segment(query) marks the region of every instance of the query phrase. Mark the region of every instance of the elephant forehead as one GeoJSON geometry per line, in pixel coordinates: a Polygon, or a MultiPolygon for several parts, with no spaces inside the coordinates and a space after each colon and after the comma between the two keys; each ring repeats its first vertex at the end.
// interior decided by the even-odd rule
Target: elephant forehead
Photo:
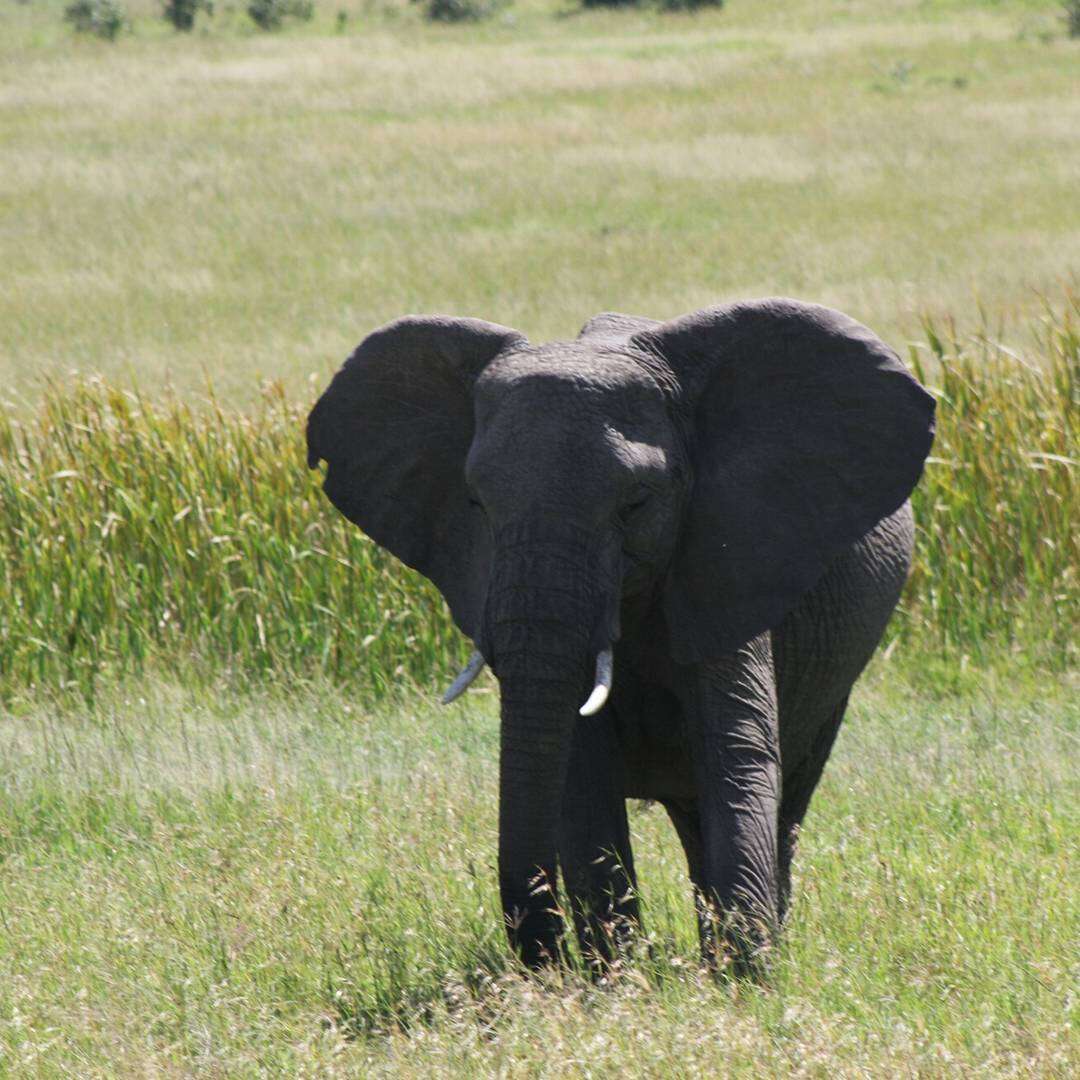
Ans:
{"type": "Polygon", "coordinates": [[[484,370],[476,385],[477,399],[491,409],[515,401],[528,407],[540,403],[556,403],[587,407],[591,403],[610,411],[619,405],[657,396],[656,387],[645,371],[625,352],[599,349],[575,343],[558,343],[519,350],[497,358],[484,370]]]}
{"type": "Polygon", "coordinates": [[[631,384],[647,385],[648,377],[626,351],[586,345],[576,342],[559,342],[519,349],[498,357],[488,366],[481,378],[481,383],[488,385],[510,385],[530,380],[543,380],[573,388],[620,386],[631,384]]]}

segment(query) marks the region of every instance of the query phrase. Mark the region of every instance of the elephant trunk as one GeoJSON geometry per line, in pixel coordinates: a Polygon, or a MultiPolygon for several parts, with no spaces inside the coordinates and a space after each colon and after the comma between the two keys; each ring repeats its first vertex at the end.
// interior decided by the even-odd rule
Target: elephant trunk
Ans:
{"type": "Polygon", "coordinates": [[[588,561],[571,545],[545,545],[542,555],[534,543],[497,550],[486,614],[486,645],[501,691],[501,720],[499,806],[499,874],[501,899],[511,942],[527,965],[533,968],[558,957],[563,924],[558,908],[556,880],[558,828],[574,724],[581,721],[578,710],[591,685],[595,652],[591,648],[598,611],[596,581],[590,581],[588,561]]]}
{"type": "Polygon", "coordinates": [[[537,674],[522,670],[510,672],[502,679],[502,720],[500,749],[499,804],[499,871],[500,893],[510,939],[527,966],[534,967],[556,957],[562,928],[556,885],[557,835],[573,725],[576,721],[581,678],[558,683],[537,674]]]}

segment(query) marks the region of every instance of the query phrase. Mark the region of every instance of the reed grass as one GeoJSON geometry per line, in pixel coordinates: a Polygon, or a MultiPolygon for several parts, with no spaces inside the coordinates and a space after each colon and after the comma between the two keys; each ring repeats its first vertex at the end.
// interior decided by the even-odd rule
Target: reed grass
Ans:
{"type": "Polygon", "coordinates": [[[913,498],[919,530],[915,565],[894,633],[989,663],[1001,649],[1062,668],[1076,661],[1076,614],[1080,597],[1080,508],[1076,487],[1080,393],[1080,294],[1067,287],[1057,305],[1046,300],[1042,316],[1031,329],[1033,345],[1019,352],[1007,345],[1004,327],[993,327],[983,311],[977,333],[961,334],[954,321],[924,323],[925,342],[910,347],[911,367],[938,399],[938,427],[932,454],[913,498]]]}
{"type": "MultiPolygon", "coordinates": [[[[8,699],[39,686],[72,688],[90,695],[101,680],[159,665],[240,679],[322,676],[349,680],[371,697],[382,697],[390,686],[446,676],[465,650],[434,588],[376,547],[338,515],[319,490],[319,475],[305,469],[302,429],[308,403],[288,400],[280,386],[268,384],[257,407],[246,412],[223,408],[210,391],[197,403],[174,395],[151,399],[93,377],[50,383],[35,413],[24,417],[12,409],[0,415],[0,689],[8,699]]],[[[1076,405],[1080,378],[1080,298],[1067,288],[1061,300],[1047,306],[1033,345],[1021,355],[985,324],[968,336],[951,324],[926,323],[924,341],[911,347],[912,365],[939,400],[938,440],[915,498],[920,534],[916,568],[892,634],[907,651],[966,655],[979,664],[1016,656],[1061,669],[1075,658],[1072,617],[1078,598],[1076,405]]]]}
{"type": "Polygon", "coordinates": [[[103,676],[143,669],[149,660],[236,673],[242,678],[317,670],[360,679],[378,697],[389,682],[426,677],[452,660],[454,633],[433,588],[386,555],[337,514],[318,489],[318,478],[304,467],[302,436],[303,408],[269,385],[258,408],[249,413],[224,410],[210,396],[197,406],[172,396],[156,403],[96,379],[76,379],[68,385],[50,384],[36,417],[26,423],[7,415],[0,423],[0,687],[92,687],[103,676]]]}

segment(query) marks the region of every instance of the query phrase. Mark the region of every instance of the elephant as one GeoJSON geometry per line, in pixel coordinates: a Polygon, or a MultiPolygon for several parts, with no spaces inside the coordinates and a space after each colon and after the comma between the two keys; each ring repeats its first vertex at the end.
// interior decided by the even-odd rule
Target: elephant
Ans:
{"type": "Polygon", "coordinates": [[[446,698],[456,697],[486,663],[500,687],[498,879],[510,945],[530,969],[566,955],[566,922],[572,921],[582,951],[605,971],[641,929],[626,803],[632,797],[663,805],[685,850],[705,956],[716,971],[766,972],[788,909],[797,833],[842,721],[850,691],[883,634],[910,569],[914,529],[909,497],[921,474],[934,434],[934,400],[875,333],[839,311],[782,297],[716,305],[669,321],[612,313],[596,315],[574,340],[536,345],[506,326],[470,318],[405,316],[371,333],[348,359],[310,412],[306,430],[309,468],[327,462],[324,491],[336,508],[381,546],[434,582],[475,653],[446,698]],[[571,904],[565,915],[557,884],[558,871],[571,904]]]}

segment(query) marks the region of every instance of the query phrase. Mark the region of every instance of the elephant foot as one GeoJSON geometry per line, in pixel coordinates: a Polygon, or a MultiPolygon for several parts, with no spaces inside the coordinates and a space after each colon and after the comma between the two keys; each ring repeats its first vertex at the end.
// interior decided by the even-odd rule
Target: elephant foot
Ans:
{"type": "Polygon", "coordinates": [[[633,958],[642,939],[640,923],[636,915],[617,914],[602,918],[592,917],[586,920],[576,920],[576,925],[579,950],[586,973],[594,982],[601,983],[613,976],[633,958]]]}
{"type": "Polygon", "coordinates": [[[512,949],[526,969],[537,971],[562,963],[566,959],[565,936],[565,923],[554,889],[538,879],[533,879],[528,888],[520,889],[504,881],[501,886],[501,896],[508,939],[512,949]]]}
{"type": "Polygon", "coordinates": [[[763,982],[767,980],[771,970],[776,936],[774,927],[766,920],[739,910],[719,910],[703,902],[699,896],[697,903],[702,963],[715,977],[763,982]]]}

